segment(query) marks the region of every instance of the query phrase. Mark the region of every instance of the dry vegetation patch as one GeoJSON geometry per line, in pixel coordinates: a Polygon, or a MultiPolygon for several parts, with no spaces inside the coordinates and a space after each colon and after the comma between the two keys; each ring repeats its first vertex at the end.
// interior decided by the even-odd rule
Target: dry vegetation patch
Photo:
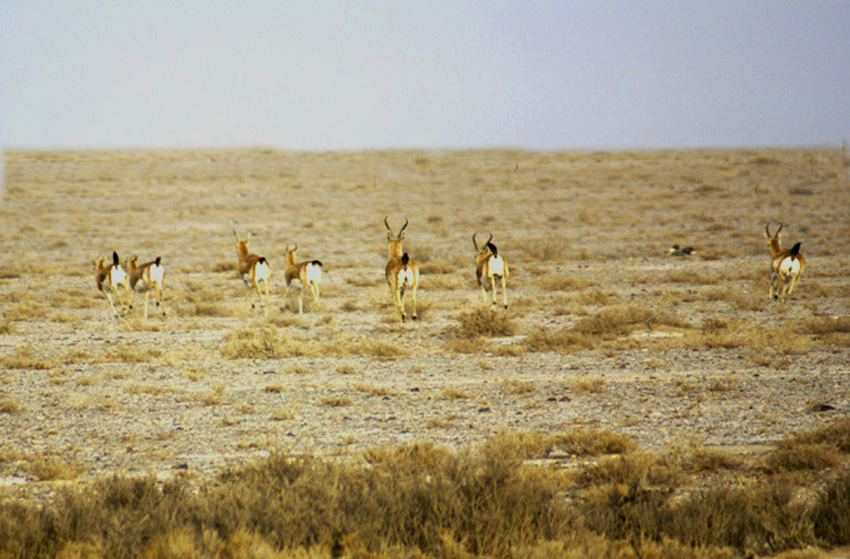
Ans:
{"type": "Polygon", "coordinates": [[[605,342],[628,336],[636,331],[645,329],[651,331],[660,327],[669,327],[679,329],[691,328],[688,323],[671,315],[635,305],[621,305],[607,308],[590,317],[582,318],[571,328],[560,329],[552,332],[541,330],[530,333],[524,342],[527,348],[534,351],[563,351],[567,352],[598,348],[605,342]]]}
{"type": "MultiPolygon", "coordinates": [[[[518,549],[528,558],[593,556],[616,557],[668,557],[733,558],[747,553],[774,554],[820,546],[846,545],[850,533],[844,520],[850,509],[850,478],[845,474],[833,478],[808,501],[794,498],[799,489],[784,477],[714,489],[695,486],[683,492],[689,481],[676,460],[636,450],[633,442],[603,431],[578,430],[554,436],[537,433],[499,435],[475,451],[453,452],[429,443],[370,449],[362,455],[368,467],[273,452],[268,458],[224,472],[216,482],[193,490],[184,477],[161,483],[152,478],[110,478],[68,490],[67,496],[39,507],[0,501],[0,552],[22,557],[42,558],[71,553],[94,552],[111,557],[230,556],[274,556],[327,557],[332,547],[345,555],[399,557],[449,556],[456,557],[515,557],[518,549]],[[596,455],[610,451],[622,453],[583,466],[577,475],[560,470],[530,466],[525,461],[569,448],[574,455],[596,455]]],[[[799,551],[785,557],[818,557],[799,551]]]]}
{"type": "Polygon", "coordinates": [[[489,306],[481,306],[469,311],[461,312],[457,317],[459,326],[450,331],[456,337],[470,339],[480,337],[502,337],[515,335],[517,326],[509,314],[503,311],[494,309],[489,306]]]}

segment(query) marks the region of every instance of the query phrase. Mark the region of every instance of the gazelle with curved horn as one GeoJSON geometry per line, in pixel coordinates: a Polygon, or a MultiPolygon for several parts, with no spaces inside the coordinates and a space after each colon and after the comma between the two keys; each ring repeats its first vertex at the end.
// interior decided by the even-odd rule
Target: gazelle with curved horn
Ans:
{"type": "Polygon", "coordinates": [[[144,318],[148,319],[148,308],[150,292],[154,290],[156,294],[156,306],[161,308],[163,317],[166,316],[164,304],[164,293],[163,288],[164,272],[164,268],[161,257],[158,257],[154,260],[137,266],[138,257],[134,256],[126,261],[126,267],[129,278],[130,294],[130,308],[133,308],[132,301],[133,294],[137,291],[145,293],[144,318]]]}
{"type": "Polygon", "coordinates": [[[770,221],[765,226],[764,236],[769,245],[771,256],[771,271],[769,297],[776,300],[781,297],[783,302],[792,295],[796,285],[805,267],[805,258],[800,251],[801,242],[796,243],[791,249],[782,250],[780,236],[783,225],[781,221],[775,233],[771,234],[770,229],[770,221]]]}
{"type": "Polygon", "coordinates": [[[264,257],[250,252],[248,244],[250,239],[250,232],[243,241],[237,233],[234,225],[233,230],[236,244],[238,263],[237,268],[239,276],[243,281],[247,289],[246,294],[246,301],[251,300],[251,307],[255,308],[251,292],[256,291],[259,301],[264,307],[264,313],[268,315],[269,284],[271,269],[268,260],[264,257]]]}
{"type": "Polygon", "coordinates": [[[501,284],[504,308],[508,309],[506,284],[509,273],[508,265],[505,259],[498,252],[498,248],[492,243],[493,235],[489,233],[489,238],[483,246],[479,247],[476,239],[478,232],[474,232],[472,239],[477,254],[476,261],[476,279],[486,302],[487,299],[486,289],[489,282],[491,291],[492,303],[497,304],[496,292],[497,279],[501,284]]]}
{"type": "Polygon", "coordinates": [[[398,234],[394,234],[388,222],[388,216],[383,220],[387,230],[388,250],[388,261],[385,271],[385,275],[395,304],[400,313],[403,322],[407,316],[405,309],[405,295],[407,288],[411,289],[412,300],[413,304],[412,319],[417,320],[417,292],[419,284],[419,267],[403,249],[404,232],[409,223],[407,217],[398,234]]]}
{"type": "Polygon", "coordinates": [[[305,288],[310,288],[314,303],[318,304],[320,296],[320,283],[322,279],[322,264],[320,260],[303,261],[296,264],[295,255],[299,248],[296,244],[291,248],[288,244],[285,250],[286,254],[285,269],[285,279],[288,291],[294,281],[300,281],[301,285],[301,289],[299,293],[299,314],[303,314],[303,293],[305,288]]]}
{"type": "Polygon", "coordinates": [[[98,289],[106,295],[113,316],[118,316],[113,304],[112,293],[118,293],[119,288],[124,290],[127,300],[128,305],[130,304],[129,293],[129,286],[127,274],[121,266],[117,252],[113,251],[112,258],[112,264],[105,264],[105,259],[102,255],[95,264],[95,278],[98,289]]]}

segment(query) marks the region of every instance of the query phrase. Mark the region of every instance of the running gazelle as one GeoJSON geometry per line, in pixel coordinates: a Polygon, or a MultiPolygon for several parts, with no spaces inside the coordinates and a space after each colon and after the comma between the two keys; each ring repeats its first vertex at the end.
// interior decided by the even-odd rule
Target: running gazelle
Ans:
{"type": "Polygon", "coordinates": [[[504,309],[508,309],[506,284],[509,273],[508,265],[503,256],[499,254],[498,249],[492,242],[493,235],[489,233],[489,238],[483,246],[479,247],[476,239],[478,232],[475,232],[472,237],[473,243],[477,254],[476,259],[476,277],[478,285],[481,289],[485,302],[487,298],[486,289],[489,283],[491,291],[492,303],[496,304],[497,279],[501,285],[504,309]]]}
{"type": "Polygon", "coordinates": [[[780,234],[784,224],[779,223],[779,227],[774,234],[770,234],[769,221],[765,228],[764,236],[769,246],[771,257],[771,268],[769,297],[773,299],[781,298],[784,303],[792,295],[798,281],[805,267],[806,261],[800,250],[801,242],[797,242],[791,249],[782,249],[781,245],[780,234]]]}
{"type": "Polygon", "coordinates": [[[148,318],[148,308],[150,292],[153,290],[156,294],[156,306],[161,308],[162,316],[166,316],[164,301],[164,268],[161,257],[157,257],[155,260],[137,265],[138,256],[134,256],[126,261],[126,269],[129,277],[130,299],[130,308],[133,309],[133,296],[136,291],[145,293],[144,318],[148,318]]]}
{"type": "Polygon", "coordinates": [[[314,303],[318,304],[320,296],[320,283],[322,279],[322,263],[318,260],[314,260],[304,261],[296,263],[295,259],[295,255],[299,247],[295,245],[285,247],[286,256],[285,267],[285,280],[288,291],[294,281],[300,281],[301,285],[301,289],[299,293],[299,314],[303,314],[303,297],[304,289],[309,288],[313,299],[314,303]]]}
{"type": "Polygon", "coordinates": [[[117,252],[113,251],[111,264],[106,264],[103,255],[96,261],[94,271],[97,288],[106,295],[113,317],[117,315],[112,298],[112,293],[118,293],[119,288],[124,290],[128,305],[130,304],[129,293],[129,286],[127,274],[121,266],[117,252]]]}
{"type": "Polygon", "coordinates": [[[252,308],[256,308],[251,294],[256,291],[260,303],[264,308],[265,315],[268,316],[269,283],[271,273],[271,269],[267,259],[251,252],[248,245],[250,238],[250,231],[244,240],[240,239],[234,227],[233,232],[235,238],[237,253],[237,270],[246,287],[246,302],[250,300],[252,308]]]}
{"type": "Polygon", "coordinates": [[[412,319],[417,320],[417,292],[419,284],[419,267],[403,250],[404,232],[410,221],[405,216],[405,223],[395,235],[388,222],[388,215],[384,221],[387,230],[388,250],[388,260],[385,270],[386,279],[390,289],[393,300],[404,322],[407,316],[405,308],[405,295],[407,288],[411,289],[412,300],[413,304],[412,319]]]}

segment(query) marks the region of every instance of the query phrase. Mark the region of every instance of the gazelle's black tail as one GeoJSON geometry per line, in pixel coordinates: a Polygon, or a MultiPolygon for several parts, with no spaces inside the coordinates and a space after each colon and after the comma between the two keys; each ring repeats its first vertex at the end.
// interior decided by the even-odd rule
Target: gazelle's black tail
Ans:
{"type": "Polygon", "coordinates": [[[797,242],[791,249],[790,254],[791,257],[796,258],[799,252],[801,246],[801,242],[797,242]]]}

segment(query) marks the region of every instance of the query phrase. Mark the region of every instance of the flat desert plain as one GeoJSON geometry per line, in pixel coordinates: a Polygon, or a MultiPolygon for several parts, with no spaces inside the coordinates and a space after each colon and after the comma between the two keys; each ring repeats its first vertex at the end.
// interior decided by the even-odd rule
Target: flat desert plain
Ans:
{"type": "Polygon", "coordinates": [[[846,156],[838,149],[534,152],[521,150],[312,152],[244,150],[6,151],[0,221],[4,248],[0,257],[0,496],[47,495],[56,488],[113,474],[211,477],[227,468],[277,451],[356,461],[370,448],[426,442],[455,449],[475,447],[494,435],[593,428],[623,434],[648,451],[667,452],[697,446],[755,458],[781,439],[846,418],[850,407],[850,253],[850,190],[846,156]],[[161,257],[165,268],[165,317],[152,303],[149,318],[141,317],[144,295],[135,295],[136,308],[113,317],[94,280],[93,261],[112,252],[146,261],[161,257]],[[395,229],[408,219],[404,248],[421,268],[417,320],[401,323],[383,276],[387,257],[386,215],[395,229]],[[800,241],[808,264],[793,296],[785,303],[768,300],[769,252],[763,234],[767,222],[781,222],[784,246],[800,241]],[[510,265],[507,310],[486,303],[475,283],[474,231],[488,232],[510,265]],[[247,304],[238,274],[232,223],[273,268],[269,316],[247,304]],[[300,258],[322,260],[324,273],[319,304],[305,296],[305,313],[298,315],[298,287],[286,292],[283,248],[297,243],[300,258]],[[673,243],[696,248],[691,256],[666,255],[673,243]]]}

